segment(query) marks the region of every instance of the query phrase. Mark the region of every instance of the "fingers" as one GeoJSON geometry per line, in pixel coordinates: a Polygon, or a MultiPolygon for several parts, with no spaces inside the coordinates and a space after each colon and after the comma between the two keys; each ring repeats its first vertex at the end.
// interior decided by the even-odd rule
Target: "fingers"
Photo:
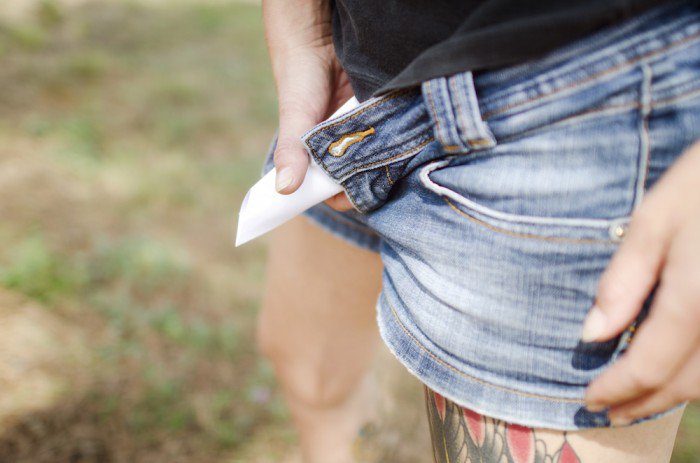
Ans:
{"type": "Polygon", "coordinates": [[[274,162],[276,169],[276,188],[279,193],[290,194],[297,190],[303,181],[310,161],[308,154],[300,139],[302,135],[326,118],[353,95],[346,75],[342,71],[335,71],[333,66],[321,63],[304,55],[294,60],[286,68],[278,82],[279,106],[279,132],[277,145],[274,155],[274,162]]]}
{"type": "Polygon", "coordinates": [[[612,407],[608,414],[612,423],[616,425],[625,425],[637,419],[662,412],[694,397],[698,392],[700,385],[700,351],[696,351],[686,367],[678,374],[662,389],[623,404],[612,407]]]}
{"type": "Polygon", "coordinates": [[[600,280],[595,304],[586,318],[581,336],[583,341],[588,342],[609,340],[619,334],[635,319],[648,295],[656,284],[667,250],[670,237],[662,222],[656,217],[648,216],[645,209],[640,209],[633,219],[629,227],[624,241],[614,256],[600,280]]]}
{"type": "Polygon", "coordinates": [[[348,210],[353,209],[353,205],[345,192],[340,192],[324,202],[332,208],[337,211],[343,212],[348,210]]]}
{"type": "Polygon", "coordinates": [[[695,312],[689,308],[675,285],[663,283],[660,287],[651,310],[650,315],[638,331],[630,348],[620,360],[592,382],[586,393],[586,400],[589,409],[596,410],[633,400],[664,389],[677,372],[682,368],[697,349],[700,339],[695,312]]]}
{"type": "Polygon", "coordinates": [[[290,103],[280,104],[280,127],[277,144],[274,154],[274,162],[276,169],[276,188],[279,193],[289,194],[297,190],[303,181],[309,164],[308,155],[302,144],[300,138],[305,132],[316,124],[318,117],[313,114],[306,112],[301,104],[290,103]]]}
{"type": "Polygon", "coordinates": [[[601,279],[596,305],[587,318],[582,336],[587,341],[607,340],[617,334],[633,320],[654,286],[660,281],[649,315],[638,331],[629,349],[623,357],[591,383],[586,392],[587,407],[593,411],[610,408],[610,415],[620,424],[638,417],[663,410],[686,400],[700,396],[700,353],[700,285],[700,241],[700,219],[697,214],[700,197],[686,194],[697,183],[693,174],[700,165],[700,151],[689,150],[656,185],[634,217],[627,237],[601,279]]]}

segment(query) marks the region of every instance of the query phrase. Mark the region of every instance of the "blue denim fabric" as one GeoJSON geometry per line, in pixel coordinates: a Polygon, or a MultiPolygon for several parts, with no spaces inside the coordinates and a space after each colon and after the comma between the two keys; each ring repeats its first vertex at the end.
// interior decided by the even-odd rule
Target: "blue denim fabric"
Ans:
{"type": "Polygon", "coordinates": [[[633,329],[611,342],[588,344],[579,342],[583,320],[593,302],[599,278],[623,238],[630,215],[648,190],[691,143],[700,138],[700,6],[686,2],[659,8],[566,46],[537,61],[489,72],[463,73],[422,83],[422,88],[396,92],[367,101],[347,115],[316,126],[302,138],[312,157],[345,188],[357,210],[338,214],[322,204],[307,211],[308,217],[359,245],[379,251],[384,264],[383,289],[377,306],[380,331],[391,352],[421,381],[453,401],[485,415],[528,426],[566,430],[610,426],[605,412],[589,413],[582,404],[585,387],[626,349],[633,329]],[[359,132],[370,133],[338,155],[330,146],[347,135],[359,132]]]}

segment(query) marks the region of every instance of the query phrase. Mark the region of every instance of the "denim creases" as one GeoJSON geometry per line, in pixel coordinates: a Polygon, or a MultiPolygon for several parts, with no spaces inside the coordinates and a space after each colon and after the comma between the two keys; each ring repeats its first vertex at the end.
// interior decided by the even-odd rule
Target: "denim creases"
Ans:
{"type": "MultiPolygon", "coordinates": [[[[647,192],[688,146],[700,137],[700,7],[686,2],[658,7],[628,21],[567,45],[537,60],[507,68],[436,78],[420,86],[369,99],[350,113],[312,128],[302,139],[312,159],[345,188],[356,209],[342,214],[321,204],[305,212],[310,219],[356,245],[379,252],[384,265],[383,288],[376,307],[380,334],[393,354],[426,385],[459,404],[483,414],[523,425],[565,430],[611,426],[605,412],[592,413],[584,408],[583,395],[588,383],[625,352],[637,324],[642,323],[648,306],[624,334],[610,342],[589,344],[579,341],[583,320],[592,305],[599,278],[625,236],[630,217],[647,192]]],[[[270,154],[265,169],[273,167],[270,154]]]]}

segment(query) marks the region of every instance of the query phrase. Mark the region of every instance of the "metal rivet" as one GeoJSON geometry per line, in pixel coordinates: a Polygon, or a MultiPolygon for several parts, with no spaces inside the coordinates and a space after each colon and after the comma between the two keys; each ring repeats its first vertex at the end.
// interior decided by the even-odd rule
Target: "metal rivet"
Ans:
{"type": "Polygon", "coordinates": [[[626,231],[627,227],[623,224],[616,224],[612,229],[612,234],[615,238],[620,239],[624,238],[626,231]]]}

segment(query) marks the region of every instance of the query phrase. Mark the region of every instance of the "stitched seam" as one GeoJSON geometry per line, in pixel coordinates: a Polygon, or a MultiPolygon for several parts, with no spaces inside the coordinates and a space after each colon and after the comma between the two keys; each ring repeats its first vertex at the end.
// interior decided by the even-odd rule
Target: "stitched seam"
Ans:
{"type": "Polygon", "coordinates": [[[309,136],[310,137],[316,134],[321,130],[329,129],[335,127],[348,121],[366,112],[370,109],[375,107],[378,105],[396,98],[403,95],[407,94],[412,91],[408,89],[406,90],[402,90],[388,95],[384,98],[382,98],[354,113],[329,125],[322,127],[315,131],[310,133],[309,136]]]}
{"type": "Polygon", "coordinates": [[[610,229],[611,225],[619,223],[620,219],[590,219],[578,217],[574,218],[545,217],[527,216],[498,211],[474,202],[458,192],[437,183],[430,178],[430,173],[442,168],[451,164],[453,156],[444,161],[438,161],[429,164],[422,169],[419,174],[420,179],[425,187],[442,197],[450,198],[475,214],[480,214],[494,220],[501,222],[520,224],[528,226],[548,226],[572,228],[599,229],[610,229]]]}
{"type": "Polygon", "coordinates": [[[641,96],[642,100],[641,109],[641,135],[640,170],[636,185],[636,190],[634,196],[633,208],[639,204],[644,194],[649,170],[650,156],[650,138],[649,134],[648,121],[651,109],[651,102],[652,96],[651,92],[652,78],[653,78],[651,68],[646,64],[641,67],[644,74],[642,83],[641,96]]]}
{"type": "Polygon", "coordinates": [[[368,110],[380,104],[411,92],[411,89],[406,89],[391,94],[385,98],[381,99],[353,114],[330,125],[321,127],[317,130],[307,134],[304,138],[304,142],[313,156],[318,162],[322,166],[327,170],[329,170],[328,168],[316,151],[310,143],[310,139],[321,131],[332,128],[362,114],[368,110]]]}
{"type": "Polygon", "coordinates": [[[688,97],[692,97],[700,95],[700,89],[694,89],[666,99],[660,100],[652,104],[652,108],[660,108],[666,105],[674,103],[679,101],[688,97]]]}
{"type": "Polygon", "coordinates": [[[580,399],[570,399],[548,396],[534,393],[530,393],[499,385],[492,383],[465,373],[444,361],[434,354],[427,348],[411,333],[408,330],[399,318],[393,306],[384,299],[391,310],[396,321],[408,337],[422,350],[434,360],[447,368],[464,377],[470,380],[485,386],[501,390],[521,396],[556,402],[582,404],[584,401],[580,399]]]}
{"type": "MultiPolygon", "coordinates": [[[[629,103],[616,105],[611,105],[590,109],[576,113],[551,123],[545,124],[541,126],[522,131],[509,136],[505,136],[501,138],[501,143],[510,141],[544,130],[549,130],[563,124],[570,123],[574,121],[578,122],[580,119],[600,113],[603,113],[609,111],[616,111],[633,109],[641,107],[637,101],[633,103],[629,103]]],[[[478,152],[473,155],[478,157],[478,152]]]]}
{"type": "Polygon", "coordinates": [[[393,185],[394,183],[394,182],[390,174],[390,172],[388,166],[389,165],[385,165],[385,170],[386,176],[390,185],[393,185]]]}
{"type": "MultiPolygon", "coordinates": [[[[467,122],[462,119],[473,116],[470,111],[465,111],[462,105],[461,97],[456,89],[450,89],[455,94],[451,99],[455,107],[456,113],[454,117],[457,127],[457,132],[460,137],[459,141],[462,142],[466,141],[471,146],[471,141],[469,138],[469,133],[464,133],[470,130],[466,127],[461,127],[463,122],[465,126],[467,122]]],[[[455,78],[452,78],[448,85],[452,83],[457,83],[455,78]]],[[[453,149],[452,145],[449,149],[453,149]]],[[[469,150],[467,146],[465,150],[469,150]]]]}
{"type": "MultiPolygon", "coordinates": [[[[470,134],[465,134],[466,140],[469,146],[474,147],[495,145],[496,142],[481,113],[481,109],[478,95],[476,93],[476,89],[472,74],[465,78],[469,82],[468,87],[470,91],[463,94],[467,106],[470,119],[473,119],[473,129],[479,138],[470,138],[470,134]]],[[[461,100],[457,97],[456,101],[461,100]]]]}
{"type": "MultiPolygon", "coordinates": [[[[504,106],[503,108],[486,112],[481,116],[485,119],[502,113],[509,110],[525,105],[543,98],[555,95],[563,91],[583,85],[602,76],[615,72],[625,67],[629,67],[634,64],[640,61],[662,53],[674,47],[679,46],[700,36],[700,32],[698,32],[672,43],[668,44],[660,49],[654,50],[634,58],[625,61],[615,66],[564,86],[549,93],[542,94],[522,102],[504,106]]],[[[524,88],[521,92],[526,90],[524,88]]]]}
{"type": "Polygon", "coordinates": [[[363,165],[355,168],[343,176],[346,178],[359,170],[390,162],[393,160],[412,153],[421,149],[434,140],[433,136],[428,138],[428,139],[416,146],[408,150],[393,156],[389,158],[374,162],[363,165]]]}
{"type": "Polygon", "coordinates": [[[460,129],[460,125],[455,112],[455,100],[459,98],[455,92],[453,87],[457,83],[455,77],[450,78],[445,78],[444,81],[445,85],[440,88],[443,113],[447,121],[446,128],[445,128],[447,136],[459,146],[462,151],[468,148],[464,144],[463,137],[460,129]]]}
{"type": "Polygon", "coordinates": [[[482,138],[477,138],[479,139],[469,139],[467,140],[470,145],[473,146],[491,145],[492,144],[491,140],[486,139],[482,138]]]}
{"type": "MultiPolygon", "coordinates": [[[[395,159],[408,155],[420,150],[429,143],[433,141],[432,136],[425,141],[418,145],[408,150],[386,159],[372,163],[357,167],[345,175],[345,180],[349,177],[354,173],[359,170],[383,163],[388,163],[395,159]]],[[[348,198],[355,208],[357,210],[362,212],[364,210],[358,206],[356,203],[352,194],[348,192],[347,195],[348,198]]]]}
{"type": "Polygon", "coordinates": [[[547,237],[528,233],[516,232],[492,225],[482,220],[476,218],[466,213],[460,209],[446,197],[442,196],[443,200],[456,212],[460,215],[472,221],[493,231],[510,236],[522,238],[534,239],[544,241],[577,244],[617,244],[617,242],[613,240],[582,238],[581,239],[561,237],[547,237]]]}
{"type": "MultiPolygon", "coordinates": [[[[433,100],[433,90],[429,87],[432,87],[432,85],[429,81],[428,85],[428,92],[426,92],[426,96],[432,112],[435,125],[435,129],[436,135],[442,138],[442,131],[440,127],[439,116],[436,110],[436,107],[433,100]]],[[[443,148],[446,149],[452,149],[457,147],[454,145],[448,145],[443,148]]]]}
{"type": "Polygon", "coordinates": [[[358,206],[355,199],[352,194],[351,194],[346,191],[346,195],[349,200],[352,204],[354,208],[358,211],[363,212],[363,209],[358,206]]]}

